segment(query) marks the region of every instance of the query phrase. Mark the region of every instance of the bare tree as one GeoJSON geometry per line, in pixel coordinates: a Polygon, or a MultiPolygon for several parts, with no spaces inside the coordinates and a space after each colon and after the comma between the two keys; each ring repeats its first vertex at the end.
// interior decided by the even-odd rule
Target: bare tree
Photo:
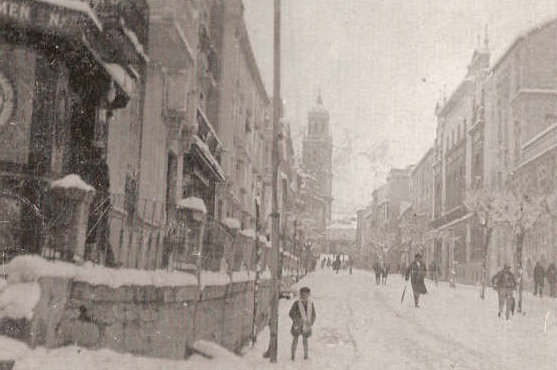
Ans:
{"type": "Polygon", "coordinates": [[[515,270],[519,278],[518,301],[518,312],[522,311],[522,298],[523,284],[522,280],[523,270],[522,265],[524,240],[527,234],[539,219],[544,211],[543,205],[545,198],[533,197],[512,188],[503,190],[481,189],[474,190],[468,193],[465,202],[466,207],[477,215],[478,219],[484,230],[483,273],[482,289],[480,295],[483,299],[485,295],[485,288],[487,284],[487,258],[489,245],[494,228],[498,226],[505,226],[513,231],[515,259],[515,270]]]}
{"type": "Polygon", "coordinates": [[[501,220],[502,218],[499,207],[501,204],[500,193],[497,193],[490,189],[480,188],[467,193],[464,203],[467,209],[475,214],[483,230],[482,270],[482,284],[480,294],[481,299],[485,299],[485,291],[488,279],[487,272],[487,260],[490,241],[492,233],[497,224],[497,220],[501,220]]]}
{"type": "Polygon", "coordinates": [[[402,217],[399,223],[400,239],[403,245],[407,245],[408,247],[409,259],[410,257],[410,252],[413,246],[418,246],[418,248],[422,248],[427,239],[427,216],[414,213],[410,213],[402,217]]]}

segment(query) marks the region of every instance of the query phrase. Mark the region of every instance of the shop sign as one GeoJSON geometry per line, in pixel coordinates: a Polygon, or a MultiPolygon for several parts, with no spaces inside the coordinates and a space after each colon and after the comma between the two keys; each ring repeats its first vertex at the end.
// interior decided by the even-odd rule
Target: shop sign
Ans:
{"type": "Polygon", "coordinates": [[[47,3],[17,0],[0,0],[0,22],[7,23],[11,23],[25,27],[66,34],[73,34],[77,31],[76,27],[83,14],[77,11],[61,7],[50,5],[47,3]]]}

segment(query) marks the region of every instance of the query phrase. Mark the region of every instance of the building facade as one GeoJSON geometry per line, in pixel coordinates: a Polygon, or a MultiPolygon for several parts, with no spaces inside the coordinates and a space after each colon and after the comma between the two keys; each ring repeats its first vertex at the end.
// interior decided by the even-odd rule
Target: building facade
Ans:
{"type": "Polygon", "coordinates": [[[218,121],[216,132],[222,141],[223,149],[221,163],[227,179],[218,188],[217,213],[220,218],[237,218],[245,229],[253,228],[255,221],[255,199],[261,196],[263,186],[265,129],[269,114],[270,102],[262,81],[251,46],[244,19],[242,0],[220,0],[215,2],[213,10],[215,37],[215,52],[219,58],[221,67],[219,73],[218,86],[218,121]]]}
{"type": "MultiPolygon", "coordinates": [[[[492,186],[506,186],[521,194],[525,194],[544,203],[542,212],[539,219],[527,233],[524,241],[522,265],[526,282],[531,284],[533,267],[538,260],[546,267],[557,258],[557,246],[555,202],[557,170],[557,73],[553,67],[557,62],[557,47],[554,43],[557,32],[557,20],[552,20],[517,38],[504,55],[494,64],[490,84],[492,106],[491,113],[486,119],[493,128],[492,147],[497,149],[497,157],[487,169],[486,174],[492,186]]],[[[505,262],[514,260],[515,251],[508,248],[508,231],[500,229],[495,240],[496,247],[490,257],[490,265],[493,269],[505,262]]]]}
{"type": "MultiPolygon", "coordinates": [[[[117,125],[128,125],[132,136],[137,140],[143,124],[141,114],[143,104],[144,82],[149,15],[147,2],[122,0],[111,2],[95,1],[76,7],[44,1],[30,1],[24,2],[0,1],[0,23],[4,31],[0,39],[1,67],[0,74],[2,103],[0,109],[0,152],[2,207],[10,208],[10,229],[2,229],[3,239],[9,241],[7,251],[39,252],[45,235],[45,227],[50,199],[48,189],[51,182],[68,174],[76,174],[97,189],[90,213],[98,220],[108,197],[109,189],[122,184],[107,171],[111,164],[110,149],[118,137],[117,125]]],[[[102,244],[106,247],[106,226],[99,226],[96,222],[90,222],[87,241],[89,245],[102,244]]],[[[140,154],[137,146],[131,146],[129,160],[129,177],[139,180],[140,154]]]]}
{"type": "Polygon", "coordinates": [[[435,144],[434,175],[434,212],[431,227],[435,230],[434,258],[441,271],[443,277],[448,278],[453,271],[459,281],[475,282],[481,277],[481,244],[472,242],[472,236],[479,232],[477,221],[464,205],[466,194],[472,187],[472,174],[478,176],[483,155],[481,132],[474,134],[478,129],[479,111],[477,107],[480,103],[482,87],[489,71],[489,62],[490,56],[487,39],[473,53],[466,76],[451,96],[437,105],[436,112],[438,121],[435,144]]]}

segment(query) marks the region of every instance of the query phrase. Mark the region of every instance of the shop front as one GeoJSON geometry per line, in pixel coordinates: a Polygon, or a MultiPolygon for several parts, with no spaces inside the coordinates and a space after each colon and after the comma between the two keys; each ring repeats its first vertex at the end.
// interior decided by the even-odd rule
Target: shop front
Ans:
{"type": "Polygon", "coordinates": [[[108,192],[108,169],[105,161],[108,136],[108,126],[113,110],[126,106],[141,70],[142,60],[147,57],[139,52],[137,33],[125,23],[127,7],[112,2],[115,15],[107,17],[107,2],[102,16],[98,15],[87,2],[69,0],[62,2],[47,0],[0,0],[0,207],[3,211],[0,229],[0,237],[8,256],[19,253],[40,253],[52,221],[49,212],[49,188],[51,182],[68,174],[77,174],[87,183],[96,188],[98,193],[108,192]],[[117,24],[109,20],[120,18],[121,22],[117,24]],[[121,37],[114,36],[118,27],[121,37]]]}

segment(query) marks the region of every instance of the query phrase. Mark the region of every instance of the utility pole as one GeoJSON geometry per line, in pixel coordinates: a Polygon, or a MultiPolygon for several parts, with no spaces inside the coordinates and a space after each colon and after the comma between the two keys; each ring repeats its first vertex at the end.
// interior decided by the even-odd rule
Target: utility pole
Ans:
{"type": "Polygon", "coordinates": [[[279,147],[278,143],[279,135],[279,127],[281,102],[280,93],[280,20],[281,4],[280,0],[274,0],[274,66],[273,77],[274,81],[273,104],[273,134],[272,157],[272,236],[271,240],[272,246],[272,274],[271,297],[270,332],[270,343],[269,350],[270,360],[273,364],[277,362],[278,332],[278,323],[279,319],[278,315],[280,286],[280,262],[280,242],[279,238],[280,230],[280,219],[278,203],[278,184],[279,154],[279,147]]]}

